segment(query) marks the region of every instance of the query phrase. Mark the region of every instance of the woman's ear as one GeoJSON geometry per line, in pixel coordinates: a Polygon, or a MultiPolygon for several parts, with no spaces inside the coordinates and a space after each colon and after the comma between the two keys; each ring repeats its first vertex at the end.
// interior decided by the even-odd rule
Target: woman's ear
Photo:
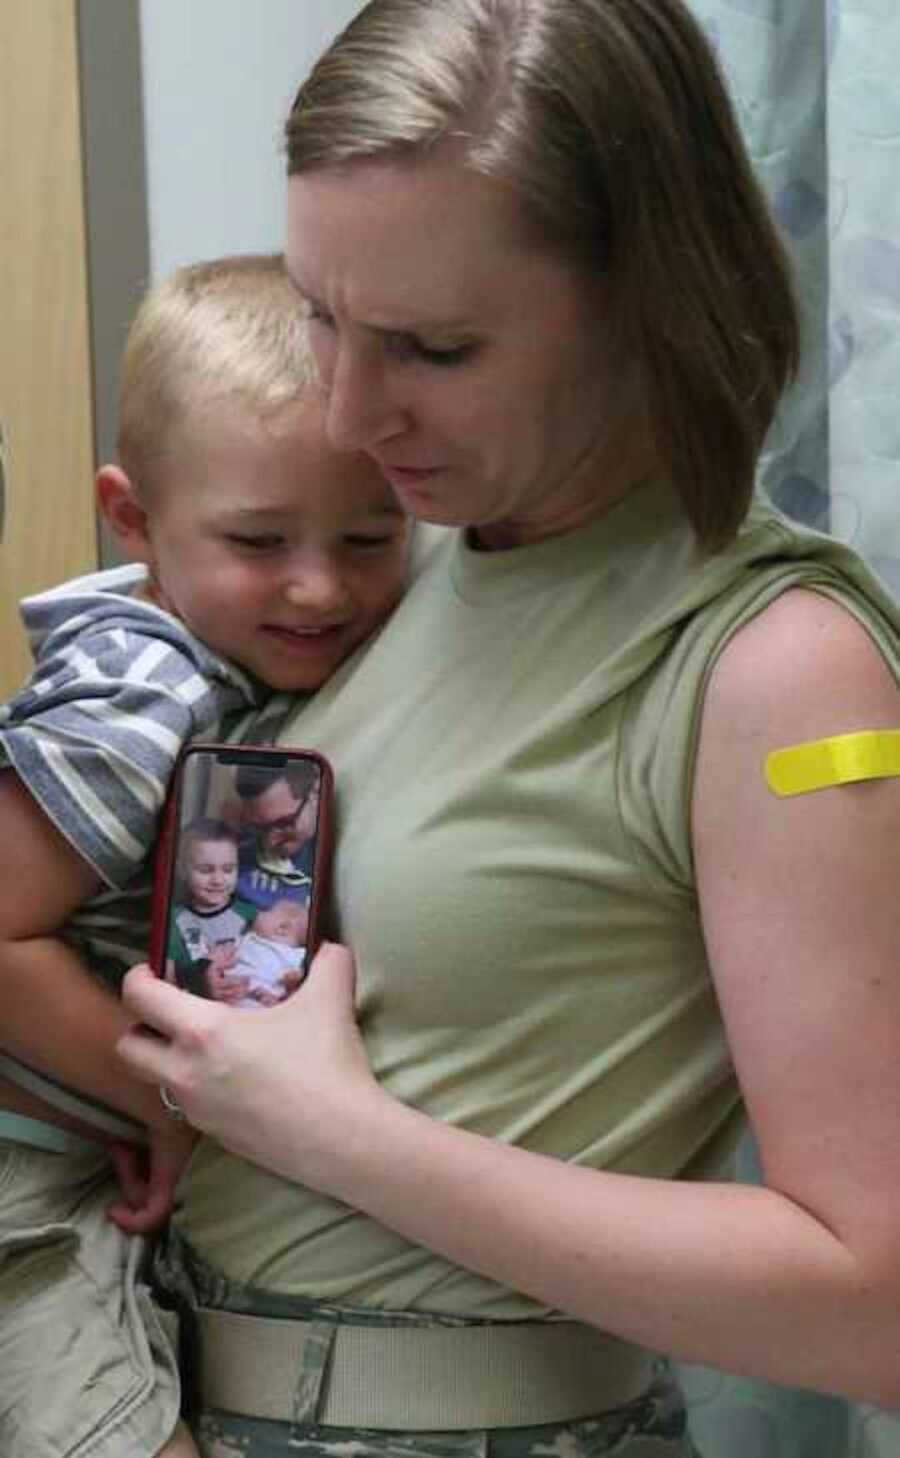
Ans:
{"type": "Polygon", "coordinates": [[[98,508],[126,556],[131,560],[150,563],[152,552],[148,528],[148,516],[137,489],[128,476],[119,466],[110,464],[100,468],[96,477],[96,493],[98,508]]]}

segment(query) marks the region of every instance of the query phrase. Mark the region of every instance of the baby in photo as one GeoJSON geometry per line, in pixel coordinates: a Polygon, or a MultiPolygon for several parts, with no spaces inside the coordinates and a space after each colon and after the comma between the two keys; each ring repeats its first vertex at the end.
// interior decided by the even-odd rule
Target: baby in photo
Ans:
{"type": "Polygon", "coordinates": [[[257,914],[250,930],[245,933],[239,942],[235,958],[229,970],[233,979],[245,983],[247,989],[231,1005],[248,1008],[274,1005],[300,986],[305,968],[308,909],[297,900],[283,898],[257,914]]]}

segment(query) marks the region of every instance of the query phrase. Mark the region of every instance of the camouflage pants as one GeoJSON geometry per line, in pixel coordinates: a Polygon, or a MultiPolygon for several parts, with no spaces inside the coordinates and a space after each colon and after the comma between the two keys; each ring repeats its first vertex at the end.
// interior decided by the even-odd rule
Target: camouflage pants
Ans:
{"type": "MultiPolygon", "coordinates": [[[[686,1416],[680,1391],[662,1363],[652,1387],[637,1400],[589,1419],[537,1426],[461,1432],[411,1433],[324,1426],[313,1423],[278,1422],[202,1408],[191,1415],[190,1425],[202,1458],[348,1458],[601,1458],[698,1458],[687,1434],[686,1416]]],[[[293,1316],[323,1324],[347,1317],[347,1311],[241,1286],[226,1280],[195,1259],[183,1242],[173,1235],[157,1255],[156,1274],[161,1293],[176,1301],[182,1311],[198,1304],[262,1316],[293,1316]]],[[[353,1320],[376,1325],[437,1322],[456,1325],[469,1324],[462,1318],[406,1313],[380,1313],[353,1309],[353,1320]]],[[[322,1373],[308,1373],[311,1384],[316,1385],[322,1373]]],[[[328,1346],[322,1345],[323,1367],[328,1346]]]]}

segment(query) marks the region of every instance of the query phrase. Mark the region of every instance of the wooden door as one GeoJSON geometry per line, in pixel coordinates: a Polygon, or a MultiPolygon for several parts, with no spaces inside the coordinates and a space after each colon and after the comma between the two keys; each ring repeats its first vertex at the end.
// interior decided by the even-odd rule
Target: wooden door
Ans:
{"type": "Polygon", "coordinates": [[[0,425],[5,486],[4,526],[0,551],[0,697],[6,697],[27,675],[30,658],[15,608],[22,595],[95,568],[97,549],[92,480],[94,461],[84,197],[75,5],[72,0],[3,0],[0,16],[0,425]]]}

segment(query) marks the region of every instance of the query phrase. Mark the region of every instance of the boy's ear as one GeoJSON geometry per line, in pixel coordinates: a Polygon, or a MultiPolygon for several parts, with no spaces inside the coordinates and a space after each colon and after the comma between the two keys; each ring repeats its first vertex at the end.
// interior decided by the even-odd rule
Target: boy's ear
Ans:
{"type": "Polygon", "coordinates": [[[98,507],[127,557],[136,561],[149,561],[151,554],[147,513],[133,484],[128,476],[119,466],[110,464],[100,468],[96,477],[96,494],[98,507]]]}

